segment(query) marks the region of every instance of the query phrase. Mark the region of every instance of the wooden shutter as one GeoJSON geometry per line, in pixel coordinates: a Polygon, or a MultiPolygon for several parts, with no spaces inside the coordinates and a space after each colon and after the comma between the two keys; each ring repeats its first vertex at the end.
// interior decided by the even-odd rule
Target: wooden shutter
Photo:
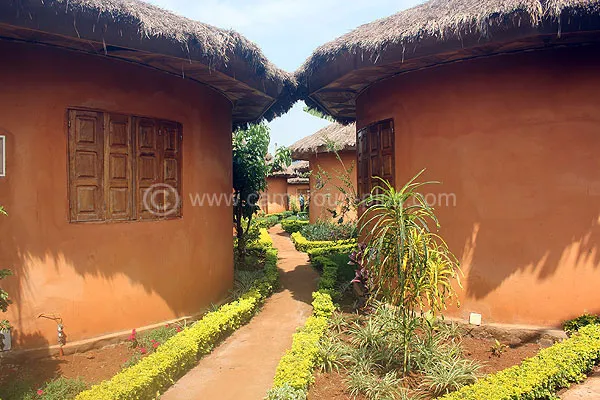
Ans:
{"type": "Polygon", "coordinates": [[[394,176],[395,178],[395,161],[394,138],[393,120],[387,120],[379,123],[380,137],[381,177],[387,181],[393,186],[395,183],[394,176]]]}
{"type": "Polygon", "coordinates": [[[383,178],[391,184],[395,185],[395,158],[394,135],[393,120],[390,119],[372,124],[358,131],[357,138],[358,182],[358,192],[362,199],[369,194],[374,187],[380,186],[382,182],[375,177],[383,178]]]}
{"type": "Polygon", "coordinates": [[[152,213],[153,205],[160,206],[165,203],[160,192],[150,194],[150,196],[146,196],[146,203],[144,200],[145,193],[151,186],[161,182],[161,157],[162,141],[159,135],[159,127],[155,120],[144,118],[136,118],[136,147],[137,175],[136,183],[137,193],[136,201],[137,215],[138,219],[155,219],[156,215],[152,213]]]}
{"type": "Polygon", "coordinates": [[[106,205],[106,213],[105,218],[108,220],[129,220],[133,218],[133,206],[132,202],[133,188],[132,159],[132,140],[131,119],[129,116],[116,114],[106,114],[105,151],[105,187],[104,193],[106,205]]]}
{"type": "Polygon", "coordinates": [[[75,110],[68,110],[69,150],[69,187],[70,219],[75,222],[82,221],[100,221],[104,219],[103,194],[103,154],[104,150],[103,133],[103,113],[75,110]]]}
{"type": "Polygon", "coordinates": [[[368,140],[368,154],[369,164],[368,162],[370,184],[368,189],[373,190],[371,189],[378,186],[382,183],[375,177],[380,177],[381,175],[380,141],[379,128],[377,124],[373,124],[367,128],[368,140]]]}
{"type": "Polygon", "coordinates": [[[358,169],[357,173],[358,189],[358,194],[361,199],[364,199],[369,194],[369,190],[370,179],[368,161],[368,150],[367,129],[363,128],[357,132],[357,163],[358,169]]]}
{"type": "Polygon", "coordinates": [[[162,148],[161,161],[162,169],[161,174],[162,182],[176,190],[166,192],[166,197],[164,200],[168,211],[175,210],[167,216],[174,217],[181,215],[181,199],[178,197],[181,192],[181,151],[182,129],[180,124],[173,122],[161,121],[160,126],[159,135],[162,139],[162,148]]]}

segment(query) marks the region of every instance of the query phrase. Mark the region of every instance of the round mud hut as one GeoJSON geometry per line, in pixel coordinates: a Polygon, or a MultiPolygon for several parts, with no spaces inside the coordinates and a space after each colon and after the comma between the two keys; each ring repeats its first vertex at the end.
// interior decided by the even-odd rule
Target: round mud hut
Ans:
{"type": "MultiPolygon", "coordinates": [[[[342,188],[348,192],[356,192],[356,131],[355,124],[348,124],[332,123],[311,135],[301,139],[290,146],[293,159],[305,160],[309,162],[310,168],[310,176],[309,180],[310,194],[309,219],[312,224],[320,219],[331,220],[334,215],[338,215],[345,196],[337,187],[342,188]]],[[[357,215],[350,213],[346,219],[355,219],[357,215]]]]}
{"type": "Polygon", "coordinates": [[[600,1],[566,0],[432,0],[421,5],[362,26],[318,48],[295,74],[308,104],[344,122],[356,121],[359,194],[367,193],[373,185],[373,176],[382,176],[398,188],[425,167],[424,180],[440,180],[441,184],[428,188],[427,199],[434,206],[442,227],[441,234],[461,261],[464,274],[460,308],[450,310],[450,314],[466,318],[472,312],[483,314],[483,321],[556,327],[564,320],[586,312],[600,313],[600,158],[597,153],[600,142],[600,1]]]}

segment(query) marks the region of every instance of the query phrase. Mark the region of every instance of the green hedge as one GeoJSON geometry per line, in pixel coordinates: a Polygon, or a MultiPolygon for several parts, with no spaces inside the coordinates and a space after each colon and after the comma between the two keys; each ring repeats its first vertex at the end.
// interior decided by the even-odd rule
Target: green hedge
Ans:
{"type": "Polygon", "coordinates": [[[209,353],[220,340],[250,320],[264,301],[274,290],[278,282],[277,257],[277,250],[267,247],[266,252],[265,275],[264,279],[256,284],[250,291],[237,300],[222,306],[216,311],[207,314],[191,327],[182,331],[157,348],[157,350],[134,365],[121,371],[111,379],[104,381],[88,390],[81,393],[75,398],[79,400],[115,400],[154,399],[163,391],[194,366],[199,358],[209,353]]]}
{"type": "Polygon", "coordinates": [[[327,329],[328,321],[335,309],[333,302],[329,294],[318,292],[313,292],[313,315],[307,319],[306,323],[293,336],[292,346],[281,359],[276,370],[273,387],[267,394],[267,400],[305,399],[308,387],[314,380],[313,373],[318,354],[318,343],[327,329]]]}
{"type": "Polygon", "coordinates": [[[298,251],[307,252],[307,251],[319,248],[327,248],[336,247],[342,245],[352,245],[352,247],[356,246],[356,239],[349,239],[334,241],[310,241],[305,238],[300,232],[296,232],[291,235],[292,241],[298,251]]]}
{"type": "Polygon", "coordinates": [[[472,385],[466,386],[455,392],[442,397],[443,400],[522,400],[555,399],[557,390],[568,386],[572,383],[584,380],[586,375],[600,359],[600,325],[589,325],[582,328],[570,338],[541,351],[534,357],[524,360],[520,365],[509,368],[488,376],[472,385]]]}
{"type": "Polygon", "coordinates": [[[328,247],[315,248],[307,251],[307,253],[312,263],[316,257],[323,256],[328,256],[336,254],[348,254],[353,251],[357,247],[356,243],[352,243],[348,244],[344,244],[340,245],[338,244],[332,245],[328,247]]]}
{"type": "Polygon", "coordinates": [[[310,221],[296,219],[292,219],[288,220],[285,219],[281,221],[281,223],[282,229],[286,232],[292,234],[299,231],[302,227],[310,223],[308,222],[310,221]]]}

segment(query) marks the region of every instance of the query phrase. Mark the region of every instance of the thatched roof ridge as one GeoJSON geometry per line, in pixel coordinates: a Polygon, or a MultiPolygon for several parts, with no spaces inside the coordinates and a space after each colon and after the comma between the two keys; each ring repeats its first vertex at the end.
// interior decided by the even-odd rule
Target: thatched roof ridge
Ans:
{"type": "Polygon", "coordinates": [[[356,128],[355,124],[344,125],[336,122],[328,125],[311,135],[301,139],[290,146],[292,153],[292,157],[296,159],[303,159],[308,157],[313,154],[319,153],[330,152],[331,149],[327,142],[331,142],[337,151],[352,151],[356,149],[356,128]]]}
{"type": "Polygon", "coordinates": [[[292,178],[289,178],[287,182],[292,185],[308,185],[309,183],[309,178],[307,177],[296,177],[292,178]]]}
{"type": "MultiPolygon", "coordinates": [[[[291,165],[284,169],[280,171],[273,171],[269,176],[278,177],[292,178],[301,177],[310,172],[309,162],[302,160],[294,160],[291,165]]],[[[268,163],[272,161],[272,155],[271,160],[267,160],[268,163]]],[[[269,156],[270,154],[266,155],[269,156]]]]}
{"type": "MultiPolygon", "coordinates": [[[[409,70],[422,68],[449,61],[438,55],[461,51],[464,58],[508,50],[492,48],[470,53],[469,49],[500,42],[523,41],[520,50],[551,45],[570,33],[600,31],[600,0],[430,0],[418,6],[360,26],[354,30],[317,48],[296,72],[302,95],[307,97],[346,75],[360,69],[373,68],[373,75],[380,74],[380,79],[409,70]],[[382,67],[396,63],[395,70],[383,71],[382,67]],[[537,42],[527,38],[544,35],[549,36],[537,42]],[[420,63],[410,61],[424,56],[430,58],[420,63]]],[[[332,110],[322,106],[329,100],[314,97],[306,102],[310,105],[332,115],[341,121],[353,121],[352,104],[348,102],[349,111],[343,116],[345,110],[332,110]]],[[[343,95],[338,93],[347,86],[339,82],[331,87],[332,92],[337,91],[338,100],[360,92],[364,87],[356,85],[343,95]]],[[[377,76],[369,77],[364,72],[361,78],[376,82],[377,76]]],[[[459,57],[455,56],[452,60],[456,61],[459,57]]]]}
{"type": "Polygon", "coordinates": [[[292,75],[276,67],[266,58],[257,45],[233,30],[220,29],[211,25],[189,19],[139,0],[2,0],[0,6],[0,36],[111,56],[146,65],[205,83],[224,93],[233,102],[235,122],[249,122],[265,117],[269,119],[288,110],[295,100],[296,82],[292,75]],[[261,109],[253,107],[263,96],[261,109]],[[165,56],[159,62],[156,55],[165,56]]]}

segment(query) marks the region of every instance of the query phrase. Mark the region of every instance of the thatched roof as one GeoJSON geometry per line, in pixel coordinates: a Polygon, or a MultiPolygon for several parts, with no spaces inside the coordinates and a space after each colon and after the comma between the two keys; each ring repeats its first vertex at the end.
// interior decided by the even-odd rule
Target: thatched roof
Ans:
{"type": "Polygon", "coordinates": [[[477,57],[541,48],[558,45],[570,45],[598,41],[600,26],[600,0],[431,0],[421,5],[364,25],[316,49],[296,73],[303,97],[308,97],[308,105],[330,114],[338,120],[347,122],[355,119],[355,100],[358,93],[373,82],[398,74],[445,63],[477,57]]]}
{"type": "Polygon", "coordinates": [[[5,38],[49,45],[116,58],[147,66],[209,85],[224,94],[233,103],[233,120],[236,125],[265,118],[270,119],[287,111],[295,101],[296,83],[292,76],[271,64],[255,44],[233,30],[226,30],[185,18],[139,0],[0,0],[0,38],[5,38]]]}
{"type": "Polygon", "coordinates": [[[296,177],[292,178],[289,178],[287,182],[291,185],[305,185],[309,184],[309,178],[307,177],[296,177]]]}
{"type": "MultiPolygon", "coordinates": [[[[269,175],[274,177],[295,178],[302,177],[310,172],[309,163],[308,161],[300,160],[295,160],[288,167],[281,171],[274,171],[269,175]]],[[[272,155],[270,160],[272,163],[272,155]]]]}
{"type": "Polygon", "coordinates": [[[341,151],[354,151],[356,148],[356,128],[355,124],[344,125],[339,123],[333,123],[311,135],[299,140],[290,146],[292,153],[292,157],[296,159],[307,159],[311,154],[329,152],[331,151],[329,143],[333,144],[336,150],[341,151]]]}

